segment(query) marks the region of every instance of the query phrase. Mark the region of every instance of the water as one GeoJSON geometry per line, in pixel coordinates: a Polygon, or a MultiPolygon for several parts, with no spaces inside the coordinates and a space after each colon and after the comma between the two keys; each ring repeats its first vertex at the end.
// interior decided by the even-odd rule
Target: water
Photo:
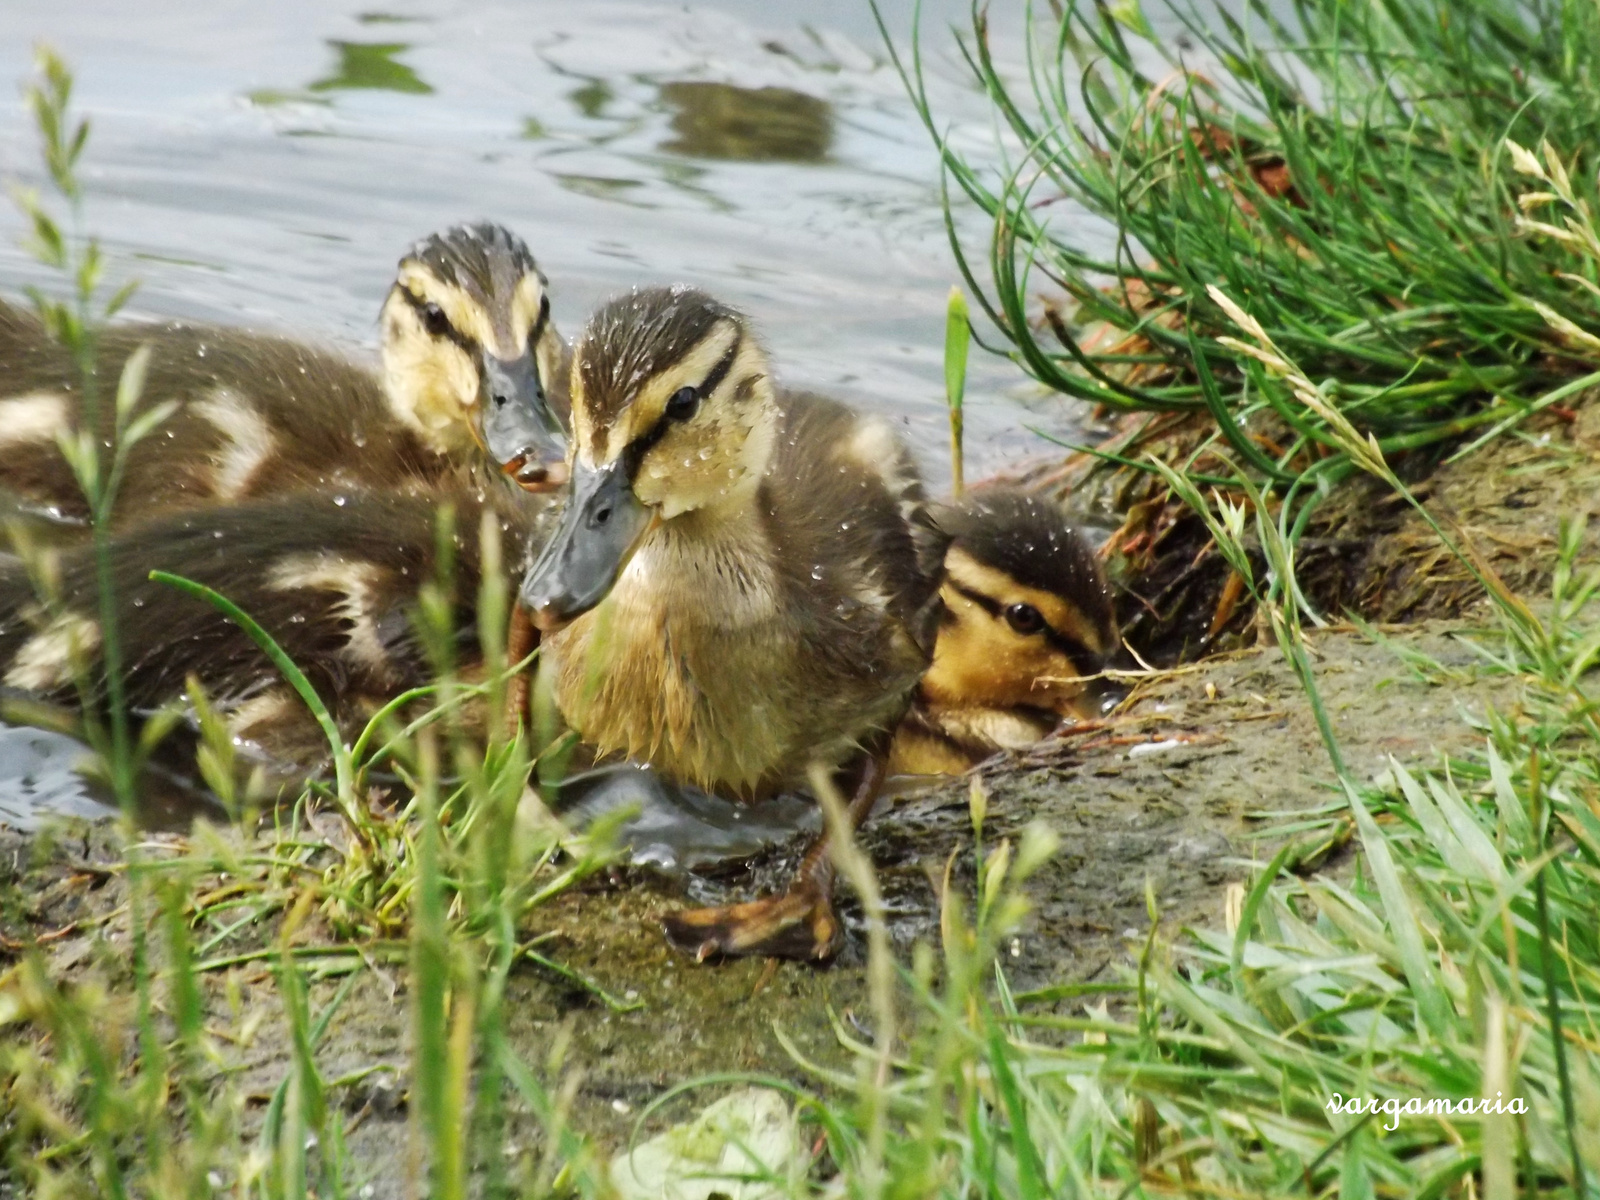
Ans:
{"type": "MultiPolygon", "coordinates": [[[[0,13],[0,79],[24,79],[33,42],[48,40],[78,71],[78,100],[96,121],[85,169],[91,220],[120,269],[142,278],[135,314],[190,317],[319,336],[366,353],[376,347],[375,316],[395,261],[413,238],[450,222],[487,215],[524,235],[553,283],[557,322],[570,336],[600,299],[631,284],[690,281],[751,312],[774,353],[781,379],[898,416],[933,479],[945,477],[942,354],[945,294],[956,279],[937,199],[937,157],[884,53],[865,0],[808,3],[804,27],[771,4],[568,3],[460,4],[418,0],[372,12],[376,0],[125,4],[110,0],[9,0],[0,13]]],[[[1019,417],[1067,430],[1059,403],[1023,405],[1029,390],[1011,366],[976,355],[969,390],[969,469],[980,473],[1046,447],[1020,427],[1019,417]]],[[[948,60],[949,37],[936,33],[935,80],[942,117],[987,130],[987,110],[948,60]]],[[[19,103],[0,112],[0,171],[27,180],[35,170],[32,128],[19,103]]],[[[0,290],[48,280],[18,246],[22,222],[8,208],[0,217],[0,290]]],[[[935,30],[964,14],[965,0],[943,0],[925,18],[935,30]]],[[[888,5],[891,25],[909,29],[909,3],[888,5]]]]}
{"type": "MultiPolygon", "coordinates": [[[[774,354],[780,378],[896,417],[937,488],[946,478],[942,361],[945,297],[956,277],[938,204],[936,155],[885,54],[865,0],[817,0],[802,7],[738,0],[701,4],[532,2],[473,4],[437,0],[215,0],[202,6],[168,0],[9,0],[0,10],[0,81],[27,77],[32,44],[45,40],[64,54],[77,73],[76,101],[95,123],[84,165],[89,223],[110,253],[113,279],[140,278],[133,316],[198,318],[319,338],[368,356],[376,349],[376,314],[396,259],[412,239],[448,223],[481,216],[503,221],[526,238],[552,282],[556,320],[570,337],[601,298],[636,283],[698,283],[751,313],[774,354]]],[[[1022,426],[1072,432],[1061,402],[1036,396],[1012,366],[975,352],[967,392],[968,475],[978,476],[1050,448],[1022,426]]],[[[929,63],[938,110],[971,147],[989,140],[988,108],[965,82],[944,26],[965,20],[966,0],[938,0],[925,6],[934,52],[929,63]]],[[[5,779],[53,775],[66,751],[7,735],[0,743],[0,801],[24,810],[36,801],[5,779]]],[[[33,127],[20,102],[0,107],[0,177],[38,183],[33,127]]],[[[0,205],[0,292],[58,283],[20,248],[22,221],[0,205]]],[[[910,25],[910,2],[885,4],[887,21],[903,35],[910,25]]]]}

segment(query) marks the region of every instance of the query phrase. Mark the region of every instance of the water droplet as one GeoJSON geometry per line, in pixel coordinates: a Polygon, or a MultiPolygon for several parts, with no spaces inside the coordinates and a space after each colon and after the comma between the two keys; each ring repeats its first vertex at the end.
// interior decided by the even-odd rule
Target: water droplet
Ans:
{"type": "Polygon", "coordinates": [[[813,566],[810,573],[813,580],[818,581],[822,580],[824,576],[824,571],[822,565],[818,564],[813,566]]]}
{"type": "Polygon", "coordinates": [[[333,499],[336,506],[344,507],[347,503],[347,498],[341,494],[339,495],[335,495],[333,499]]]}

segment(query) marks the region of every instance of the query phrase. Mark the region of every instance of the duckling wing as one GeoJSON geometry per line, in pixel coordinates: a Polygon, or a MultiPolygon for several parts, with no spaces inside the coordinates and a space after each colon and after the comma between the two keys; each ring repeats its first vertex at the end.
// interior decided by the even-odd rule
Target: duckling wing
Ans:
{"type": "MultiPolygon", "coordinates": [[[[377,376],[332,350],[245,331],[174,322],[113,325],[102,332],[97,349],[102,392],[101,423],[107,437],[114,417],[110,396],[129,356],[143,344],[152,350],[140,407],[170,402],[177,406],[156,431],[133,448],[113,516],[121,527],[164,510],[321,488],[425,484],[440,477],[448,464],[393,418],[377,376]]],[[[70,354],[26,310],[0,302],[0,485],[23,500],[79,519],[87,515],[81,489],[55,445],[56,434],[81,422],[81,380],[70,354]]]]}
{"type": "Polygon", "coordinates": [[[948,539],[931,515],[920,476],[909,452],[885,420],[856,412],[832,400],[808,394],[784,395],[785,421],[767,491],[768,529],[791,587],[814,598],[830,598],[832,606],[813,605],[846,655],[861,652],[857,639],[882,626],[909,641],[925,664],[931,657],[941,612],[939,590],[948,539]]]}
{"type": "Polygon", "coordinates": [[[18,305],[0,299],[0,383],[14,364],[20,362],[23,355],[49,339],[42,324],[35,314],[18,305]]]}

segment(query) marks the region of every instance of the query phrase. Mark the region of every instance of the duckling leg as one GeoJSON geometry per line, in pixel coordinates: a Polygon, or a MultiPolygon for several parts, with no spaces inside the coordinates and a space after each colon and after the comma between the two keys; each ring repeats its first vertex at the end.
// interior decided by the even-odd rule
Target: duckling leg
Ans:
{"type": "MultiPolygon", "coordinates": [[[[808,848],[787,891],[783,895],[724,907],[687,910],[667,915],[662,922],[669,940],[701,961],[713,956],[767,956],[821,962],[836,954],[842,942],[842,931],[833,907],[832,898],[836,869],[829,850],[829,833],[825,830],[808,848]]],[[[886,778],[887,754],[881,751],[862,756],[847,812],[850,829],[858,829],[867,818],[886,778]]]]}
{"type": "MultiPolygon", "coordinates": [[[[532,623],[530,615],[519,600],[515,600],[512,607],[506,645],[507,663],[515,665],[530,655],[538,643],[538,633],[532,623]]],[[[505,728],[508,737],[515,738],[522,724],[529,705],[531,679],[529,671],[523,670],[512,677],[506,696],[505,728]]]]}

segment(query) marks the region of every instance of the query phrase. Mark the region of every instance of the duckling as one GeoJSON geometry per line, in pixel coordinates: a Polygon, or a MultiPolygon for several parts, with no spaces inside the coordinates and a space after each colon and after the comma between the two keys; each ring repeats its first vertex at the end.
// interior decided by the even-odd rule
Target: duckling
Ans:
{"type": "MultiPolygon", "coordinates": [[[[888,426],[824,398],[778,391],[766,356],[742,314],[695,289],[640,290],[610,301],[591,318],[573,354],[569,500],[558,526],[521,586],[520,600],[544,636],[542,649],[562,716],[599,753],[647,763],[671,780],[746,801],[828,774],[851,796],[850,819],[864,820],[882,780],[889,740],[931,658],[940,613],[939,584],[946,539],[930,517],[915,466],[888,426]]],[[[810,848],[787,895],[726,908],[681,912],[667,919],[668,935],[703,959],[715,953],[827,958],[837,949],[841,932],[831,904],[832,867],[822,842],[810,848]]]]}
{"type": "MultiPolygon", "coordinates": [[[[327,748],[317,725],[276,668],[239,628],[208,604],[149,579],[151,569],[166,570],[203,583],[233,600],[267,630],[306,674],[347,736],[352,738],[374,711],[401,693],[433,681],[436,672],[412,618],[421,585],[435,578],[438,509],[453,507],[453,632],[460,668],[469,673],[480,659],[476,603],[482,568],[481,530],[486,516],[500,534],[508,579],[526,571],[556,499],[505,489],[479,489],[447,481],[408,492],[299,493],[160,515],[111,537],[111,580],[117,604],[124,687],[130,709],[145,714],[183,697],[189,675],[197,677],[243,754],[286,783],[327,767],[327,748]]],[[[81,672],[97,680],[101,635],[96,564],[91,547],[81,544],[45,551],[56,602],[46,609],[20,559],[0,559],[0,692],[77,708],[81,672]]]]}
{"type": "Polygon", "coordinates": [[[935,520],[953,538],[946,553],[942,619],[931,667],[919,685],[913,706],[896,733],[890,760],[890,772],[901,774],[958,774],[1001,750],[1025,748],[1044,738],[1065,718],[1096,717],[1103,691],[1094,680],[1120,645],[1111,591],[1094,551],[1057,505],[1042,497],[1010,488],[992,487],[973,491],[960,501],[935,508],[935,520]]]}
{"type": "MultiPolygon", "coordinates": [[[[101,332],[98,348],[102,423],[109,431],[116,382],[128,357],[143,343],[153,347],[142,403],[176,401],[179,409],[133,449],[113,515],[124,526],[157,512],[315,488],[425,487],[452,473],[483,483],[504,471],[528,488],[555,487],[564,473],[563,431],[545,393],[545,381],[559,377],[565,348],[550,320],[546,281],[523,242],[498,225],[458,225],[416,243],[402,259],[382,309],[382,376],[330,352],[272,336],[186,323],[113,325],[101,332]]],[[[55,440],[81,420],[81,381],[69,354],[31,314],[0,304],[0,490],[58,521],[86,523],[86,502],[55,440]]]]}

